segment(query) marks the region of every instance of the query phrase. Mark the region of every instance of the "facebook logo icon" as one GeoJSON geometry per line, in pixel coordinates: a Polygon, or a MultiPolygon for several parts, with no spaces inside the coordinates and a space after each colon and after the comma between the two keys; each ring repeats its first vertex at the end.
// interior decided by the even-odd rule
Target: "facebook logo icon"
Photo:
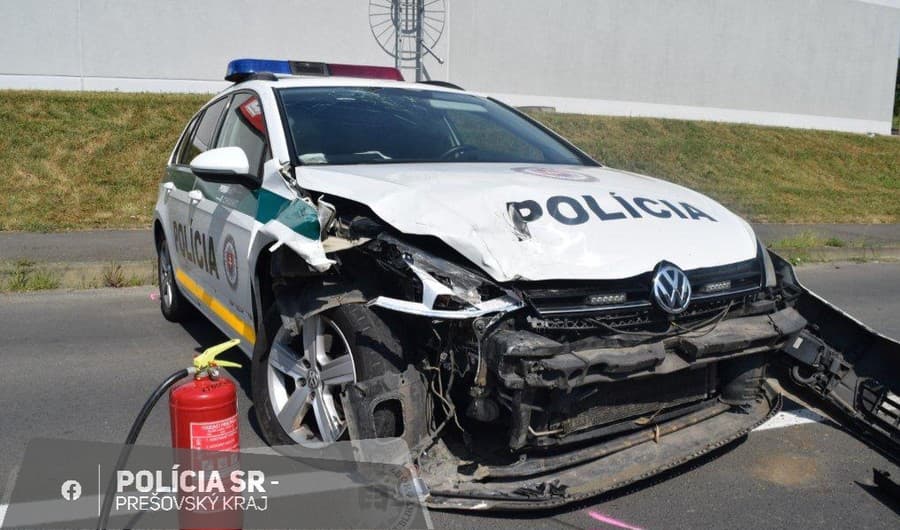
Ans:
{"type": "Polygon", "coordinates": [[[61,494],[64,499],[68,501],[75,501],[81,496],[82,490],[81,484],[75,480],[67,480],[62,484],[61,489],[61,494]]]}

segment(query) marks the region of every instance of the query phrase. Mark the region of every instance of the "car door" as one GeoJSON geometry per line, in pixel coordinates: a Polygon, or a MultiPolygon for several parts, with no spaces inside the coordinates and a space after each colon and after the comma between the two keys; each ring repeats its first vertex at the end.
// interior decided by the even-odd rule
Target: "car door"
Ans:
{"type": "Polygon", "coordinates": [[[183,237],[186,232],[185,228],[189,222],[188,206],[189,202],[189,194],[193,188],[195,178],[189,167],[191,146],[197,127],[203,115],[202,110],[194,117],[186,128],[175,149],[166,170],[166,174],[162,184],[163,191],[162,202],[164,214],[161,218],[166,225],[165,229],[169,246],[168,251],[173,264],[176,269],[184,269],[187,265],[186,261],[182,254],[183,237]]]}
{"type": "Polygon", "coordinates": [[[171,222],[174,233],[175,271],[176,279],[182,290],[204,313],[208,313],[208,304],[204,303],[204,294],[213,287],[208,277],[215,274],[217,263],[209,258],[209,243],[206,237],[206,228],[203,215],[198,215],[198,209],[201,205],[200,193],[197,189],[197,179],[190,168],[190,161],[212,147],[228,98],[226,97],[215,101],[206,107],[200,116],[195,130],[179,157],[179,162],[173,169],[175,176],[173,180],[179,199],[183,201],[183,212],[173,217],[171,222]]]}
{"type": "MultiPolygon", "coordinates": [[[[226,323],[233,333],[249,342],[253,342],[253,311],[249,252],[256,215],[258,192],[240,184],[211,183],[198,178],[194,190],[200,192],[199,201],[195,208],[194,225],[205,233],[208,250],[207,260],[210,265],[208,278],[212,285],[215,298],[223,305],[226,323]]],[[[248,157],[250,174],[261,181],[265,162],[271,158],[267,140],[265,122],[258,96],[249,90],[234,93],[225,111],[215,147],[240,147],[248,157]]]]}

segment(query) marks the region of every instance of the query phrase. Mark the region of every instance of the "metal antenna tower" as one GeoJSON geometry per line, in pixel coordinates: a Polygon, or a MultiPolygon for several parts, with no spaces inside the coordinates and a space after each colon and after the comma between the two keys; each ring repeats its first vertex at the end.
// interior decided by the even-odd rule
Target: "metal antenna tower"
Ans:
{"type": "Polygon", "coordinates": [[[431,79],[423,62],[426,55],[430,55],[441,65],[444,61],[436,55],[433,50],[443,33],[446,15],[445,0],[369,0],[369,18],[371,31],[381,48],[395,59],[396,68],[415,69],[417,82],[431,79]]]}

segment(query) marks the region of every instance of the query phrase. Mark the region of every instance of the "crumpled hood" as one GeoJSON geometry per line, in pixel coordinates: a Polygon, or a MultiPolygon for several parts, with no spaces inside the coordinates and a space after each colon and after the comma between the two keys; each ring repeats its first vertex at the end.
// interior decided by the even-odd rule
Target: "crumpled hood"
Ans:
{"type": "Polygon", "coordinates": [[[602,167],[481,163],[448,163],[444,164],[389,164],[316,167],[304,166],[297,169],[298,180],[305,189],[346,198],[366,205],[381,219],[403,233],[436,236],[478,266],[495,281],[566,279],[622,279],[649,271],[661,261],[670,261],[685,270],[728,264],[753,258],[758,253],[755,235],[747,223],[710,198],[680,186],[657,179],[602,167]],[[527,226],[528,237],[516,229],[515,217],[527,226]]]}

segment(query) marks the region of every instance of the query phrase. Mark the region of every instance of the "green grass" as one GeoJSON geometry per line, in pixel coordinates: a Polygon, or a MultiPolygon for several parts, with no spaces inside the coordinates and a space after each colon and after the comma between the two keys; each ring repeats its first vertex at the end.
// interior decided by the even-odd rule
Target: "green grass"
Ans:
{"type": "MultiPolygon", "coordinates": [[[[842,260],[847,260],[863,262],[878,258],[880,246],[875,242],[863,240],[844,240],[833,236],[827,237],[810,230],[804,230],[793,235],[770,243],[769,247],[776,251],[795,265],[833,260],[837,257],[842,260]],[[838,249],[845,249],[844,252],[833,253],[838,249]]],[[[889,254],[886,259],[891,259],[889,254]]]]}
{"type": "Polygon", "coordinates": [[[757,222],[814,222],[880,223],[900,221],[900,138],[744,125],[640,118],[625,118],[538,113],[536,117],[608,165],[666,179],[708,194],[739,213],[757,222]]]}
{"type": "Polygon", "coordinates": [[[121,227],[149,227],[155,193],[167,158],[183,127],[208,96],[88,93],[0,91],[0,230],[54,230],[78,228],[121,227]]]}
{"type": "Polygon", "coordinates": [[[146,284],[155,277],[150,277],[133,274],[128,274],[124,267],[120,264],[112,262],[105,265],[101,273],[101,281],[103,287],[119,288],[128,287],[132,287],[146,284]]]}
{"type": "Polygon", "coordinates": [[[0,293],[32,291],[51,289],[71,289],[120,288],[157,285],[156,263],[155,259],[142,261],[114,262],[105,263],[83,262],[37,262],[29,260],[0,260],[0,293]]]}
{"type": "MultiPolygon", "coordinates": [[[[751,220],[775,222],[900,222],[900,138],[687,121],[571,115],[538,112],[534,115],[607,165],[663,178],[705,192],[751,220]]],[[[186,121],[209,97],[202,95],[173,95],[0,91],[0,230],[44,230],[148,227],[164,163],[186,121]]]]}
{"type": "Polygon", "coordinates": [[[861,240],[844,240],[833,236],[827,237],[810,230],[804,230],[793,235],[776,241],[771,242],[770,247],[777,250],[801,250],[829,248],[853,248],[857,249],[868,248],[879,248],[878,244],[871,241],[861,240]]]}
{"type": "Polygon", "coordinates": [[[802,249],[820,248],[828,246],[831,247],[843,247],[847,244],[842,240],[833,237],[827,238],[810,231],[803,231],[794,235],[771,243],[772,248],[781,250],[786,249],[791,249],[795,250],[802,249]]]}
{"type": "Polygon", "coordinates": [[[37,266],[34,262],[27,260],[19,260],[11,264],[7,270],[1,271],[6,277],[7,281],[0,283],[0,291],[19,292],[55,289],[60,286],[60,281],[58,277],[50,271],[44,269],[37,266]]]}

